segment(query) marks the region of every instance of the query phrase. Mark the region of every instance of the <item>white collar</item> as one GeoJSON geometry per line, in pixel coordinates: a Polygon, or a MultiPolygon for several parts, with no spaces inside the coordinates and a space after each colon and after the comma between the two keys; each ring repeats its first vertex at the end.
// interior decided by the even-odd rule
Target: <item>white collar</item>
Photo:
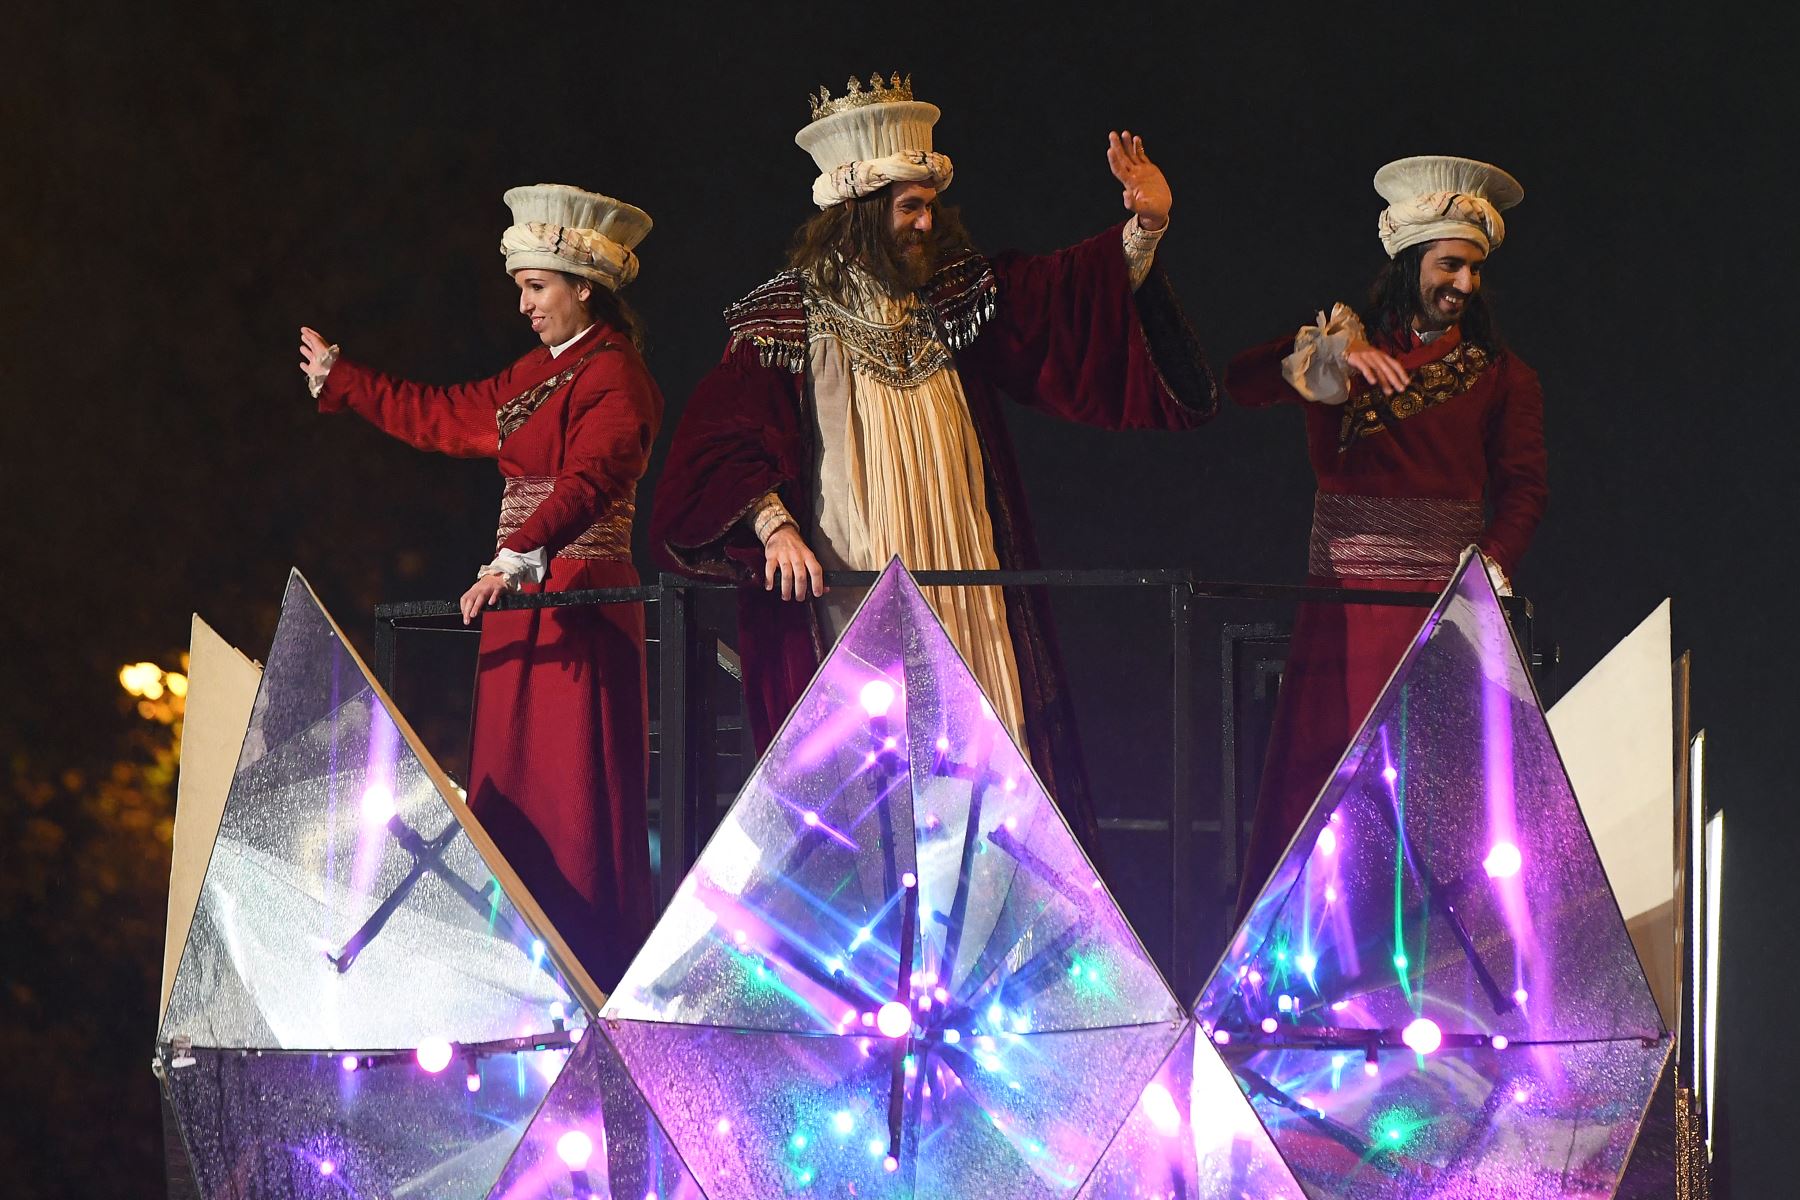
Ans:
{"type": "Polygon", "coordinates": [[[550,353],[553,359],[558,357],[594,327],[590,324],[568,340],[550,347],[550,353]]]}

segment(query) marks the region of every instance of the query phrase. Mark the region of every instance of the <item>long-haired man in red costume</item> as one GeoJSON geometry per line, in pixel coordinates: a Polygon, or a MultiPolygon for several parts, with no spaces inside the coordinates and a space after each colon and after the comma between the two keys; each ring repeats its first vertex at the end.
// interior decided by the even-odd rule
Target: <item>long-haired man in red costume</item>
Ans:
{"type": "MultiPolygon", "coordinates": [[[[1062,418],[1111,429],[1189,429],[1214,414],[1217,398],[1207,366],[1153,260],[1172,202],[1169,184],[1130,132],[1109,134],[1106,157],[1131,217],[1086,241],[1047,256],[978,254],[942,194],[952,181],[952,163],[931,145],[938,108],[913,99],[911,81],[895,76],[812,98],[813,118],[795,138],[819,169],[811,191],[818,212],[795,233],[789,267],[725,310],[730,336],[722,361],[701,383],[684,410],[656,496],[651,527],[654,550],[675,570],[741,582],[740,635],[751,724],[759,747],[767,745],[860,599],[822,586],[823,570],[880,570],[894,554],[914,570],[1035,567],[1032,532],[1002,410],[1004,398],[1062,418]]],[[[1092,845],[1095,834],[1044,598],[1030,589],[942,588],[927,595],[1000,716],[1020,740],[1078,832],[1092,845]]]]}
{"type": "MultiPolygon", "coordinates": [[[[1339,302],[1314,325],[1239,354],[1228,366],[1225,386],[1237,402],[1252,407],[1293,404],[1303,407],[1309,452],[1318,483],[1309,551],[1309,582],[1320,586],[1436,592],[1446,585],[1467,546],[1478,545],[1491,575],[1503,590],[1529,543],[1547,501],[1541,390],[1536,372],[1501,342],[1480,289],[1488,256],[1504,239],[1501,213],[1523,197],[1514,178],[1490,164],[1447,156],[1421,156],[1388,163],[1375,176],[1375,188],[1388,203],[1377,228],[1389,258],[1359,311],[1339,302]]],[[[1254,899],[1420,626],[1424,609],[1394,606],[1306,604],[1297,615],[1243,876],[1242,906],[1254,899]]]]}

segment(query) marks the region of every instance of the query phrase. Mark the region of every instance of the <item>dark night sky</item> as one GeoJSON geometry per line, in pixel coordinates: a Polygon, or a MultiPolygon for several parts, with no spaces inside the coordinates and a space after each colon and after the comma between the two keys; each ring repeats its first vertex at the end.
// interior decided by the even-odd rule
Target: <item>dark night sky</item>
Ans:
{"type": "MultiPolygon", "coordinates": [[[[530,345],[496,249],[506,186],[549,179],[627,197],[656,217],[632,297],[652,327],[651,363],[669,400],[664,445],[686,394],[723,345],[719,308],[775,269],[788,230],[809,212],[810,161],[791,143],[811,88],[898,67],[944,110],[937,141],[959,166],[951,193],[984,248],[1051,249],[1121,216],[1102,152],[1108,127],[1140,131],[1177,194],[1163,261],[1217,363],[1360,289],[1379,264],[1373,168],[1405,153],[1459,152],[1501,163],[1527,187],[1488,282],[1511,343],[1544,377],[1552,508],[1517,582],[1547,617],[1566,657],[1551,692],[1567,686],[1665,595],[1674,596],[1677,645],[1694,650],[1698,720],[1712,731],[1713,798],[1732,812],[1724,1044],[1730,1144],[1739,1196],[1766,1196],[1790,1140],[1773,1107],[1783,1075],[1759,1028],[1792,985],[1796,636],[1783,611],[1791,569],[1793,240],[1785,170],[1797,95],[1779,51],[1795,34],[1743,17],[1565,5],[1529,17],[1495,4],[1453,23],[1422,7],[1111,6],[1064,19],[1039,6],[870,7],[875,16],[818,21],[821,5],[724,7],[708,22],[684,6],[274,6],[34,5],[9,18],[0,133],[0,387],[11,423],[4,475],[13,593],[1,714],[7,736],[79,759],[113,716],[116,665],[181,647],[193,609],[258,653],[288,564],[301,566],[353,629],[369,599],[451,595],[485,554],[498,487],[491,465],[418,456],[352,420],[317,418],[295,371],[295,328],[305,321],[386,369],[442,382],[492,373],[530,345]]],[[[1296,415],[1233,412],[1188,437],[1098,434],[1022,416],[1014,422],[1048,565],[1194,565],[1216,579],[1299,580],[1311,489],[1296,415]]]]}

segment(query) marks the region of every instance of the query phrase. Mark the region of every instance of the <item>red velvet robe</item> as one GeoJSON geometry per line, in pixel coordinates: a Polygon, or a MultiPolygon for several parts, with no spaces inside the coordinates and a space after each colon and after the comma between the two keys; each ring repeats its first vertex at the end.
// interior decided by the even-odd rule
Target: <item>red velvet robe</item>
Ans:
{"type": "MultiPolygon", "coordinates": [[[[586,969],[603,988],[611,988],[647,934],[654,915],[647,818],[648,731],[644,612],[641,604],[484,613],[473,715],[469,791],[472,808],[586,969]]],[[[446,387],[423,386],[381,374],[347,359],[336,362],[320,397],[321,412],[353,410],[381,429],[421,449],[465,457],[496,457],[503,477],[554,476],[553,492],[503,545],[520,553],[546,546],[552,555],[543,584],[522,584],[524,592],[635,586],[640,580],[630,560],[556,557],[611,505],[632,503],[661,419],[662,396],[629,339],[602,325],[592,329],[555,359],[541,346],[492,379],[446,387]],[[602,342],[608,342],[503,442],[495,416],[501,405],[565,370],[602,342]]]]}
{"type": "MultiPolygon", "coordinates": [[[[1478,544],[1511,578],[1544,511],[1547,495],[1541,388],[1535,371],[1510,352],[1500,353],[1471,390],[1338,449],[1343,406],[1305,402],[1281,375],[1281,360],[1294,350],[1291,336],[1247,350],[1228,364],[1225,388],[1237,402],[1249,407],[1302,404],[1309,452],[1321,493],[1488,502],[1489,519],[1478,544]]],[[[1425,608],[1302,603],[1296,618],[1244,869],[1241,907],[1253,899],[1276,864],[1424,620],[1425,608]]],[[[1310,575],[1312,585],[1436,593],[1449,579],[1428,580],[1310,575]]],[[[1409,372],[1449,354],[1461,340],[1455,327],[1428,345],[1409,335],[1407,345],[1387,345],[1409,372]]]]}
{"type": "MultiPolygon", "coordinates": [[[[1132,293],[1118,225],[1084,242],[1050,255],[965,256],[945,265],[922,292],[955,342],[954,356],[985,465],[987,504],[1002,569],[1031,569],[1039,564],[1001,402],[1006,397],[1055,416],[1108,429],[1189,429],[1209,418],[1218,407],[1212,377],[1160,270],[1132,293]]],[[[819,453],[807,404],[805,324],[798,279],[792,272],[777,277],[726,311],[733,335],[721,362],[699,385],[682,415],[658,489],[650,529],[655,554],[671,570],[740,581],[739,628],[749,715],[758,749],[764,749],[813,676],[826,650],[812,605],[783,600],[763,588],[763,549],[741,517],[774,489],[803,528],[810,527],[812,484],[819,453]]],[[[1055,646],[1047,596],[1039,588],[1006,590],[1007,617],[1023,691],[1029,748],[1034,764],[1079,835],[1095,850],[1098,833],[1055,646]]]]}

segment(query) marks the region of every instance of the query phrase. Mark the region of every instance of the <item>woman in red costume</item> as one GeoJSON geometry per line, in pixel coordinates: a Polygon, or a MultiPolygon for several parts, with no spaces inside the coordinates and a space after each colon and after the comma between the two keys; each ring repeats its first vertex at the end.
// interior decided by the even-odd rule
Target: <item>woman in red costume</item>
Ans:
{"type": "MultiPolygon", "coordinates": [[[[459,456],[496,458],[505,483],[495,553],[460,602],[466,624],[508,591],[534,592],[634,586],[640,581],[629,555],[636,489],[659,426],[664,402],[640,355],[636,321],[616,293],[638,273],[634,247],[651,228],[648,214],[612,198],[561,185],[536,185],[505,193],[514,221],[501,238],[507,270],[520,290],[520,309],[541,344],[494,378],[442,388],[389,377],[344,357],[313,329],[301,329],[302,369],[323,413],[349,410],[417,448],[459,456]]],[[[610,989],[648,932],[653,914],[647,826],[647,709],[644,612],[640,603],[487,613],[482,622],[470,760],[470,806],[598,985],[610,989]]]]}
{"type": "MultiPolygon", "coordinates": [[[[1389,164],[1376,174],[1375,187],[1389,203],[1378,228],[1389,259],[1360,314],[1341,304],[1298,333],[1243,352],[1227,367],[1226,390],[1246,407],[1301,404],[1318,488],[1309,552],[1309,583],[1318,586],[1436,593],[1446,586],[1467,546],[1477,545],[1502,593],[1542,515],[1547,498],[1541,388],[1535,371],[1498,341],[1480,290],[1485,259],[1505,236],[1500,211],[1518,202],[1523,190],[1505,171],[1468,159],[1426,155],[1389,164]]],[[[1305,603],[1297,615],[1244,870],[1240,910],[1254,900],[1417,632],[1426,608],[1305,603]]]]}

